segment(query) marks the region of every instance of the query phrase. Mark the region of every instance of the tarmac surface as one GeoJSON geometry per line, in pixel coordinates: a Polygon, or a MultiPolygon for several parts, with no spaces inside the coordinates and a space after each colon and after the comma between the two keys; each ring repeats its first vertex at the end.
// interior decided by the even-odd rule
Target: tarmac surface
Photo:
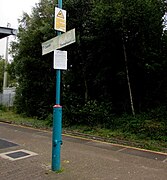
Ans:
{"type": "Polygon", "coordinates": [[[3,123],[0,122],[0,180],[51,180],[55,179],[62,180],[167,180],[167,154],[165,153],[156,152],[135,148],[97,141],[78,137],[74,137],[70,135],[63,135],[63,144],[61,148],[61,162],[62,172],[58,173],[51,171],[52,135],[49,131],[40,130],[3,123]]]}

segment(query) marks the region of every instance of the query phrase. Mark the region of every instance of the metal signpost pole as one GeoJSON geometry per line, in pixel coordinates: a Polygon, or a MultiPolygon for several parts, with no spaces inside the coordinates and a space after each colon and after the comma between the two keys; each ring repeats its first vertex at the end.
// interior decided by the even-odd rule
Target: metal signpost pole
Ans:
{"type": "Polygon", "coordinates": [[[54,69],[56,69],[56,103],[54,107],[53,108],[53,123],[52,144],[52,170],[54,171],[58,171],[61,169],[60,156],[61,152],[62,136],[62,107],[60,104],[60,91],[61,73],[61,69],[66,71],[67,67],[67,51],[56,51],[56,50],[71,44],[75,42],[76,41],[75,34],[75,28],[67,32],[66,31],[66,11],[62,9],[62,0],[58,0],[58,7],[55,8],[55,30],[57,30],[57,36],[43,43],[42,44],[42,55],[44,55],[54,51],[54,69]],[[61,31],[66,33],[61,34],[61,31]]]}
{"type": "MultiPolygon", "coordinates": [[[[53,127],[52,144],[52,170],[55,171],[59,171],[61,168],[61,162],[60,157],[61,153],[62,135],[62,106],[60,106],[60,89],[61,73],[60,69],[57,69],[56,72],[56,104],[53,108],[53,127]]],[[[58,0],[58,8],[62,8],[62,0],[58,0]]],[[[57,36],[61,35],[61,33],[62,32],[58,31],[57,36]]]]}

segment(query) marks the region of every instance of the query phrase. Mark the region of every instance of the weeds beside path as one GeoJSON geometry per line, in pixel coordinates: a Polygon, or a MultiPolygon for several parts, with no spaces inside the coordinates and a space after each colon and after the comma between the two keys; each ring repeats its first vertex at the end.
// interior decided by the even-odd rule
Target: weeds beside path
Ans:
{"type": "MultiPolygon", "coordinates": [[[[78,126],[73,126],[71,127],[63,127],[63,133],[70,134],[75,136],[79,136],[98,140],[108,142],[119,144],[136,147],[146,149],[164,152],[167,153],[167,142],[164,141],[152,140],[148,138],[144,139],[139,138],[139,137],[134,134],[124,133],[119,130],[115,131],[108,129],[98,127],[78,126]]],[[[12,111],[0,111],[0,121],[3,122],[20,125],[31,127],[35,128],[49,130],[49,132],[52,128],[49,125],[47,121],[41,120],[36,119],[38,118],[28,118],[17,114],[12,111]]]]}
{"type": "Polygon", "coordinates": [[[37,128],[46,129],[50,128],[48,124],[47,126],[47,122],[42,120],[38,120],[35,118],[31,118],[25,117],[21,115],[17,114],[12,111],[0,111],[0,121],[3,122],[15,124],[20,125],[32,127],[37,128]]]}

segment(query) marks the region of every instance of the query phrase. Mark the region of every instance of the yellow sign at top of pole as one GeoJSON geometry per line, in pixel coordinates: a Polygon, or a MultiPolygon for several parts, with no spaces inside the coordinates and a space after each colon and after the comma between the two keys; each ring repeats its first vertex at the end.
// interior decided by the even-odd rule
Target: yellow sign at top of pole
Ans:
{"type": "Polygon", "coordinates": [[[59,8],[55,7],[55,16],[54,29],[58,31],[65,32],[66,32],[66,11],[59,8]]]}

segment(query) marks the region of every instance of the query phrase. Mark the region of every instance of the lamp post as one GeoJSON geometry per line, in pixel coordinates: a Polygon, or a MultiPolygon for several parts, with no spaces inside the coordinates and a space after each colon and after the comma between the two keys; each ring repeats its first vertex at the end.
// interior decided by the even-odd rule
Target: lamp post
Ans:
{"type": "MultiPolygon", "coordinates": [[[[5,60],[5,66],[4,71],[3,84],[3,92],[6,87],[7,89],[7,70],[6,70],[8,62],[8,44],[9,38],[7,35],[6,40],[6,47],[5,60]]],[[[7,27],[10,27],[12,25],[9,23],[7,23],[7,27]]]]}

